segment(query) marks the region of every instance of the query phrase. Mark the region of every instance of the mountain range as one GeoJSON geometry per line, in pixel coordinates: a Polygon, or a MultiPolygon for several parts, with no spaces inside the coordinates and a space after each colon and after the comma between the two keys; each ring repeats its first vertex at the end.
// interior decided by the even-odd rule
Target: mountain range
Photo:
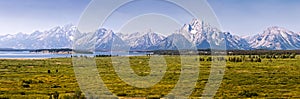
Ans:
{"type": "Polygon", "coordinates": [[[98,29],[95,33],[80,33],[76,26],[72,25],[58,26],[46,31],[36,31],[30,34],[21,33],[13,34],[9,34],[0,36],[0,48],[28,49],[48,49],[67,48],[71,48],[76,47],[76,49],[93,49],[106,51],[109,50],[118,50],[127,49],[140,51],[151,50],[165,50],[186,49],[195,48],[199,49],[220,48],[225,48],[231,50],[237,49],[238,50],[266,49],[273,50],[291,50],[300,49],[300,33],[293,32],[281,27],[276,26],[268,28],[261,33],[252,36],[242,37],[237,36],[232,34],[228,32],[224,32],[206,23],[197,19],[193,19],[190,23],[183,25],[181,29],[175,31],[169,35],[164,35],[154,32],[150,31],[146,32],[139,32],[128,34],[116,33],[111,30],[103,28],[98,29]]]}

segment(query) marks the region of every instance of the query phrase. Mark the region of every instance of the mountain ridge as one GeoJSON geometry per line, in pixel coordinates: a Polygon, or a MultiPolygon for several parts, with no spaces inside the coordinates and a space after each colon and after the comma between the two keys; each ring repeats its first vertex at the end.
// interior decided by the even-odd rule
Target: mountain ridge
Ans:
{"type": "MultiPolygon", "coordinates": [[[[184,42],[192,44],[183,44],[191,47],[195,47],[198,49],[221,48],[225,48],[229,50],[246,50],[259,49],[282,50],[291,50],[300,49],[300,32],[294,32],[278,26],[273,26],[268,28],[261,33],[255,35],[242,37],[235,35],[233,35],[229,32],[224,32],[217,29],[202,21],[197,19],[193,19],[190,23],[184,25],[178,30],[170,35],[166,36],[155,32],[138,32],[130,34],[115,33],[111,30],[102,28],[98,29],[95,33],[79,33],[76,26],[70,24],[63,26],[58,26],[42,32],[36,31],[30,34],[18,33],[13,35],[9,34],[0,36],[0,48],[7,48],[24,49],[33,48],[37,49],[52,48],[72,48],[74,42],[74,45],[85,44],[96,47],[90,49],[94,49],[111,50],[113,47],[113,43],[116,42],[122,44],[118,46],[126,45],[126,48],[132,50],[149,50],[166,49],[170,49],[174,50],[180,47],[174,43],[183,43],[181,42],[177,42],[174,38],[180,39],[184,42]]],[[[82,46],[80,47],[84,48],[86,47],[82,46]]]]}

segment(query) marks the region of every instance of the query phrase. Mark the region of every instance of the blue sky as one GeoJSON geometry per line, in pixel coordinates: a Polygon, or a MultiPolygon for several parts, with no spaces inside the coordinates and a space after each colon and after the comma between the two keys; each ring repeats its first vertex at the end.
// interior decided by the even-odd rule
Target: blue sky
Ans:
{"type": "Polygon", "coordinates": [[[161,33],[167,35],[173,33],[174,31],[179,29],[183,24],[188,23],[193,19],[193,16],[187,11],[175,4],[168,2],[163,2],[160,0],[139,0],[141,1],[130,2],[120,7],[113,12],[109,17],[104,24],[104,28],[114,29],[115,32],[127,33],[142,32],[148,32],[150,29],[155,32],[161,33]],[[147,4],[147,6],[144,5],[147,4]]]}
{"type": "MultiPolygon", "coordinates": [[[[237,35],[245,35],[256,34],[261,32],[268,27],[273,26],[281,26],[296,32],[300,32],[300,20],[299,22],[300,14],[300,0],[207,0],[215,12],[220,22],[223,27],[223,30],[231,32],[237,35]]],[[[17,32],[31,33],[37,30],[46,30],[56,26],[61,26],[72,23],[77,24],[81,14],[90,1],[91,0],[0,0],[0,35],[19,33],[17,32]]]]}
{"type": "Polygon", "coordinates": [[[56,26],[60,26],[73,23],[74,24],[77,22],[80,17],[80,15],[90,1],[88,0],[0,0],[0,35],[3,34],[11,34],[20,32],[29,33],[33,32],[36,30],[41,30],[41,31],[49,29],[56,26]]]}
{"type": "Polygon", "coordinates": [[[234,34],[243,35],[250,35],[260,33],[268,27],[273,26],[277,26],[284,27],[295,32],[300,32],[300,0],[208,0],[208,1],[215,12],[219,20],[223,27],[223,30],[233,32],[234,34]]]}

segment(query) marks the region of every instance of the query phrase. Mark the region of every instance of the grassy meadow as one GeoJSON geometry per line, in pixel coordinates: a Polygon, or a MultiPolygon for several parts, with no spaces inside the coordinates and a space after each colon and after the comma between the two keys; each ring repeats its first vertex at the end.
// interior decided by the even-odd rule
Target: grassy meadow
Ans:
{"type": "MultiPolygon", "coordinates": [[[[32,60],[18,59],[0,59],[0,99],[49,99],[51,95],[53,99],[57,98],[64,99],[76,99],[85,97],[80,91],[74,72],[71,58],[56,58],[54,59],[36,59],[32,60]]],[[[228,61],[226,64],[225,74],[221,85],[215,97],[218,98],[300,98],[300,57],[298,56],[295,58],[280,58],[272,59],[262,58],[260,62],[248,61],[236,62],[228,61]]],[[[175,85],[179,78],[181,66],[180,65],[180,56],[164,56],[167,64],[167,70],[161,81],[157,84],[150,88],[139,88],[133,87],[122,81],[115,72],[111,62],[111,57],[97,57],[96,61],[99,73],[109,90],[119,97],[143,97],[151,99],[160,98],[168,94],[175,85]]],[[[200,72],[196,87],[190,97],[193,98],[201,97],[206,83],[210,73],[211,62],[206,60],[210,56],[201,56],[205,61],[199,61],[200,68],[200,72]]],[[[132,56],[130,59],[131,67],[135,73],[141,76],[149,75],[151,70],[148,66],[149,57],[145,56],[132,56]]],[[[226,59],[237,57],[244,57],[239,55],[227,56],[226,59]]],[[[196,57],[191,56],[191,60],[194,60],[196,57]]]]}

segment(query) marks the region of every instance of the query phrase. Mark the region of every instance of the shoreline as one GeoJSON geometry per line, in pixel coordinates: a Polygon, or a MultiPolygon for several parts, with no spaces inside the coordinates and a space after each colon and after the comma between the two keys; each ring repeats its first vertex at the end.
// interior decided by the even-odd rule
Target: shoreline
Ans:
{"type": "Polygon", "coordinates": [[[50,59],[52,58],[0,58],[0,60],[41,60],[50,59]]]}

